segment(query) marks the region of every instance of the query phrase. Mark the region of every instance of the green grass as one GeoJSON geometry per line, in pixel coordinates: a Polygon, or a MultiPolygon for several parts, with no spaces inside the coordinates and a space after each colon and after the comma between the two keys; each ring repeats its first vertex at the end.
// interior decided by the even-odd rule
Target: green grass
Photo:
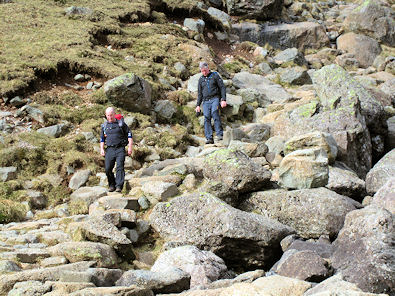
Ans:
{"type": "MultiPolygon", "coordinates": [[[[165,65],[172,66],[177,61],[181,61],[187,66],[193,61],[176,45],[180,43],[195,42],[189,39],[184,31],[172,24],[158,24],[152,23],[126,24],[132,22],[144,22],[151,19],[158,19],[160,15],[151,8],[148,0],[123,1],[119,0],[79,0],[75,1],[67,0],[62,1],[40,0],[14,0],[13,3],[2,4],[0,16],[0,89],[0,96],[12,95],[19,91],[28,90],[36,80],[54,77],[61,70],[72,73],[83,72],[103,77],[110,78],[129,72],[133,72],[154,84],[154,90],[158,89],[157,80],[165,65]],[[94,10],[91,15],[66,16],[65,9],[71,6],[86,7],[94,10]],[[124,59],[129,55],[135,56],[135,62],[130,62],[124,59]],[[107,45],[111,45],[116,50],[108,50],[107,45]],[[168,39],[159,39],[165,33],[168,39]]],[[[189,1],[165,1],[170,10],[177,8],[188,9],[196,8],[196,3],[189,1]]]]}

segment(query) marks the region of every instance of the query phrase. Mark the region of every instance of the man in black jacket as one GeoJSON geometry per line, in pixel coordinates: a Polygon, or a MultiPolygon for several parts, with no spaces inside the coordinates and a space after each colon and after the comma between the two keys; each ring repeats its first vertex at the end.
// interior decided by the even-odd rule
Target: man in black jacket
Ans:
{"type": "Polygon", "coordinates": [[[198,65],[202,74],[198,82],[198,95],[196,107],[196,112],[201,112],[200,106],[203,102],[204,125],[206,144],[214,144],[211,122],[211,118],[213,118],[215,130],[218,140],[223,140],[223,132],[219,112],[219,106],[225,108],[227,104],[226,101],[226,89],[222,79],[218,73],[210,71],[208,64],[206,62],[202,62],[198,65]]]}
{"type": "Polygon", "coordinates": [[[125,154],[125,146],[128,145],[128,155],[131,155],[133,143],[132,134],[127,125],[122,119],[118,121],[115,117],[115,112],[113,107],[107,108],[105,113],[107,121],[106,123],[102,125],[101,131],[100,150],[101,155],[105,157],[105,170],[108,181],[110,192],[114,191],[121,192],[124,184],[125,174],[124,168],[125,154]],[[114,177],[113,169],[116,161],[117,165],[116,170],[116,177],[114,177]],[[105,151],[104,147],[105,142],[107,146],[105,151]],[[124,138],[127,138],[127,143],[125,142],[124,138]]]}

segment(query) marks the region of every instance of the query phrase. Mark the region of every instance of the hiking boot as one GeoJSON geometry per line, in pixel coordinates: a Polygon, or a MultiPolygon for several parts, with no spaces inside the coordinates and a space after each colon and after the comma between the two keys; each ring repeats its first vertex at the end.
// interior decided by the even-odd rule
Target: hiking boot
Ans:
{"type": "Polygon", "coordinates": [[[117,187],[115,191],[118,192],[122,192],[122,188],[118,187],[117,187]]]}
{"type": "Polygon", "coordinates": [[[110,186],[108,191],[110,192],[114,192],[115,191],[115,187],[114,186],[110,186]]]}
{"type": "Polygon", "coordinates": [[[207,139],[205,143],[206,144],[214,144],[214,143],[213,139],[207,139]]]}

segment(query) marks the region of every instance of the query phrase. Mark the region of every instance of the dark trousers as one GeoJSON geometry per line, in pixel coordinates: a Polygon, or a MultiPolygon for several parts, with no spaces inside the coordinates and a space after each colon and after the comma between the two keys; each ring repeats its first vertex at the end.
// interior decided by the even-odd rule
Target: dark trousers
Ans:
{"type": "Polygon", "coordinates": [[[204,127],[205,135],[206,139],[213,139],[213,134],[211,122],[211,118],[215,119],[214,120],[214,125],[217,137],[222,137],[223,135],[223,129],[222,129],[220,117],[219,112],[219,107],[220,105],[219,98],[213,98],[203,102],[204,125],[204,127]]]}
{"type": "Polygon", "coordinates": [[[109,187],[116,187],[123,188],[125,177],[124,165],[125,159],[125,149],[122,145],[122,147],[107,147],[105,155],[105,170],[108,181],[109,187]],[[116,161],[116,165],[117,163],[116,170],[116,177],[114,177],[113,169],[116,161]]]}

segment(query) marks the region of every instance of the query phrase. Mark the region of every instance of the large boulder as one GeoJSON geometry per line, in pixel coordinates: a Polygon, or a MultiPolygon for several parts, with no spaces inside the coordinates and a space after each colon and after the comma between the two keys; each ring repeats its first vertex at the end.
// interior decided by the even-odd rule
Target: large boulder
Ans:
{"type": "Polygon", "coordinates": [[[133,112],[148,113],[151,111],[151,87],[147,81],[143,79],[132,73],[128,73],[123,75],[116,77],[108,81],[104,85],[104,90],[106,95],[110,102],[117,106],[133,112]]]}
{"type": "Polygon", "coordinates": [[[341,162],[335,162],[334,166],[329,166],[329,176],[328,183],[325,187],[339,194],[347,196],[357,200],[361,200],[365,195],[365,181],[359,178],[356,173],[349,168],[341,162]]]}
{"type": "Polygon", "coordinates": [[[288,154],[294,151],[304,149],[313,148],[324,149],[328,157],[329,163],[333,163],[335,161],[337,154],[337,145],[331,134],[326,133],[316,131],[318,132],[313,132],[293,137],[284,143],[284,154],[288,154]]]}
{"type": "Polygon", "coordinates": [[[343,28],[347,31],[351,31],[369,36],[383,43],[393,47],[395,46],[395,24],[390,7],[386,7],[379,1],[370,1],[365,1],[359,6],[349,13],[343,23],[343,28]]]}
{"type": "Polygon", "coordinates": [[[158,271],[140,270],[130,270],[125,272],[122,276],[116,283],[117,286],[130,286],[135,285],[139,287],[144,288],[152,289],[155,294],[162,293],[179,293],[190,288],[190,275],[178,269],[172,268],[174,269],[166,269],[158,271]]]}
{"type": "Polygon", "coordinates": [[[114,267],[118,264],[118,259],[114,251],[111,247],[107,245],[102,243],[88,242],[65,242],[54,246],[49,248],[48,249],[52,256],[64,256],[71,262],[86,261],[90,260],[92,261],[96,261],[98,267],[114,267]]]}
{"type": "Polygon", "coordinates": [[[165,241],[185,245],[190,244],[202,249],[210,250],[225,260],[230,266],[254,266],[258,267],[269,266],[279,257],[280,248],[279,243],[286,236],[292,233],[293,229],[264,216],[241,211],[230,206],[214,196],[206,193],[195,193],[190,195],[178,197],[166,203],[160,203],[155,206],[150,216],[151,225],[165,241]],[[235,252],[239,256],[234,256],[235,252]]]}
{"type": "Polygon", "coordinates": [[[250,283],[236,283],[228,287],[211,289],[197,290],[193,290],[187,291],[181,294],[169,294],[166,296],[228,296],[232,295],[234,296],[238,295],[249,296],[267,296],[271,295],[280,296],[303,296],[304,294],[312,285],[308,282],[278,275],[272,275],[274,276],[261,277],[250,283]]]}
{"type": "Polygon", "coordinates": [[[383,293],[392,293],[395,289],[395,255],[394,250],[395,232],[394,215],[384,209],[373,206],[370,206],[363,209],[352,211],[346,217],[343,228],[334,242],[335,250],[331,259],[332,265],[336,271],[341,273],[345,280],[356,284],[361,289],[366,292],[383,293]]]}
{"type": "Polygon", "coordinates": [[[271,270],[282,276],[285,276],[311,282],[319,282],[327,278],[331,275],[329,269],[328,262],[318,255],[316,252],[308,250],[299,251],[292,249],[285,252],[279,262],[278,261],[271,270]]]}
{"type": "Polygon", "coordinates": [[[384,157],[380,159],[368,173],[366,177],[366,189],[368,194],[372,195],[376,193],[391,177],[395,176],[395,149],[390,150],[384,157]]]}
{"type": "Polygon", "coordinates": [[[366,68],[372,65],[375,59],[381,52],[381,47],[377,41],[367,36],[351,32],[343,35],[337,38],[337,48],[345,51],[354,55],[354,57],[358,60],[360,67],[366,68]]]}
{"type": "Polygon", "coordinates": [[[371,167],[371,147],[370,136],[366,127],[365,118],[373,127],[381,119],[383,107],[358,83],[343,69],[336,65],[331,65],[324,67],[313,74],[313,84],[324,110],[317,116],[313,116],[313,124],[318,130],[329,131],[337,142],[339,160],[344,160],[344,162],[357,172],[359,176],[364,176],[371,167]]]}
{"type": "Polygon", "coordinates": [[[282,160],[279,167],[279,179],[278,183],[281,187],[293,189],[300,189],[315,188],[325,186],[328,182],[328,158],[324,149],[304,149],[302,150],[297,150],[286,155],[282,160]]]}
{"type": "Polygon", "coordinates": [[[274,16],[280,15],[282,10],[283,2],[282,0],[277,0],[255,1],[249,0],[245,1],[241,0],[225,0],[224,2],[228,12],[231,15],[238,15],[250,18],[256,18],[261,20],[270,19],[274,16]]]}
{"type": "Polygon", "coordinates": [[[101,197],[106,196],[107,192],[106,188],[99,186],[95,186],[93,187],[82,187],[73,192],[70,197],[71,201],[84,201],[88,206],[94,202],[101,197]]]}
{"type": "Polygon", "coordinates": [[[232,32],[240,37],[240,41],[250,41],[263,46],[267,43],[275,48],[284,49],[295,47],[302,51],[308,48],[318,49],[329,45],[329,38],[327,37],[325,28],[320,24],[312,22],[298,22],[289,24],[269,25],[262,25],[246,22],[241,22],[232,26],[232,32]]]}
{"type": "Polygon", "coordinates": [[[240,72],[235,74],[232,80],[233,86],[240,89],[248,89],[258,93],[263,96],[268,100],[272,102],[276,102],[280,103],[288,100],[293,97],[283,88],[279,85],[272,82],[263,76],[256,74],[252,74],[248,72],[240,72]]]}
{"type": "Polygon", "coordinates": [[[373,204],[384,208],[393,214],[395,214],[395,177],[392,177],[377,191],[373,197],[371,204],[373,204]]]}
{"type": "Polygon", "coordinates": [[[271,175],[270,171],[251,160],[245,153],[239,150],[225,149],[220,149],[206,156],[204,162],[203,174],[205,178],[214,181],[221,182],[228,186],[232,191],[236,191],[240,193],[250,192],[262,188],[269,183],[271,175]]]}
{"type": "Polygon", "coordinates": [[[227,270],[227,268],[223,260],[210,251],[202,251],[194,246],[183,246],[171,249],[161,254],[155,262],[155,264],[151,267],[151,271],[157,272],[169,270],[176,268],[180,269],[190,275],[190,286],[193,287],[201,285],[204,286],[223,277],[227,270]]]}
{"type": "Polygon", "coordinates": [[[282,189],[263,191],[253,193],[240,205],[240,209],[247,211],[253,211],[276,220],[295,229],[298,235],[304,238],[318,238],[322,235],[328,235],[334,238],[343,226],[344,219],[347,213],[354,210],[362,205],[347,197],[342,196],[325,188],[318,188],[314,189],[308,189],[288,191],[282,189]]]}

